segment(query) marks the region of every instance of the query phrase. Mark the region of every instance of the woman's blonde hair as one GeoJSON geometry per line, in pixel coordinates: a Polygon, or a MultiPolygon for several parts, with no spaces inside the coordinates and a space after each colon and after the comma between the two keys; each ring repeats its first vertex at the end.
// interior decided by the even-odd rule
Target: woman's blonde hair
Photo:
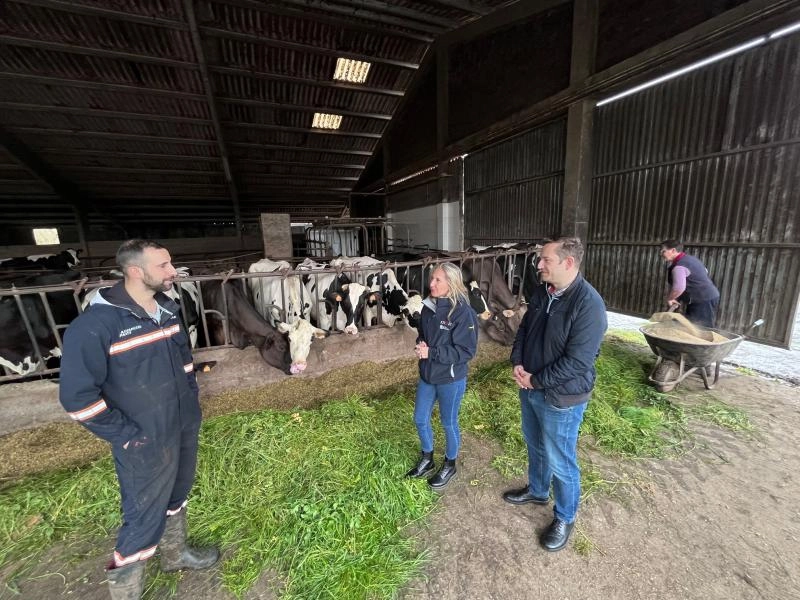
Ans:
{"type": "Polygon", "coordinates": [[[460,301],[465,304],[469,305],[469,298],[467,290],[464,283],[461,268],[457,265],[450,262],[443,262],[435,266],[431,273],[441,269],[444,273],[448,284],[449,290],[446,297],[451,301],[451,308],[447,315],[450,317],[455,309],[458,302],[460,301]]]}

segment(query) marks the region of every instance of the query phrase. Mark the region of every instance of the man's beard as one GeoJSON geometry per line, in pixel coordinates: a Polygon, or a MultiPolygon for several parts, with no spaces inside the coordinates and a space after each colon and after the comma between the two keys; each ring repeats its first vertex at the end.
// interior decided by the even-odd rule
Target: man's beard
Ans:
{"type": "Polygon", "coordinates": [[[144,277],[143,282],[147,288],[154,292],[165,292],[172,288],[173,282],[172,280],[162,280],[152,279],[146,276],[144,277]]]}

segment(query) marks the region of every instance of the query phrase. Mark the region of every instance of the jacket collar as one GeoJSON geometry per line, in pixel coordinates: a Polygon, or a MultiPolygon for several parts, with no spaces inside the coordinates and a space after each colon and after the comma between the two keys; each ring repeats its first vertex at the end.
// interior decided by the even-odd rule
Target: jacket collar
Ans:
{"type": "MultiPolygon", "coordinates": [[[[99,290],[99,294],[105,302],[114,306],[128,310],[140,318],[149,319],[151,318],[144,309],[132,299],[125,288],[123,280],[108,288],[103,288],[99,290]]],[[[154,296],[157,303],[164,309],[172,315],[176,314],[179,309],[178,304],[162,292],[157,292],[154,296]]]]}
{"type": "MultiPolygon", "coordinates": [[[[564,299],[569,297],[577,288],[581,286],[581,282],[583,281],[583,275],[579,272],[576,277],[557,297],[559,299],[564,299]]],[[[545,284],[545,289],[549,297],[553,294],[553,290],[551,284],[545,284]]]]}

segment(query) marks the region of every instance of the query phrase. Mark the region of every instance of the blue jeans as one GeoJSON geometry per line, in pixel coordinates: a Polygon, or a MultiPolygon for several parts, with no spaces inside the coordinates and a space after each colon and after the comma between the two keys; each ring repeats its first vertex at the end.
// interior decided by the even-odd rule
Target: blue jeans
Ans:
{"type": "Polygon", "coordinates": [[[423,452],[432,452],[434,439],[431,424],[431,418],[435,402],[438,397],[440,418],[445,434],[446,445],[445,452],[445,458],[452,460],[457,458],[460,445],[460,432],[458,424],[458,416],[461,403],[466,387],[466,379],[461,380],[446,384],[430,384],[419,378],[416,393],[414,412],[414,422],[417,428],[423,452]]]}
{"type": "Polygon", "coordinates": [[[530,493],[537,498],[549,498],[551,482],[554,490],[554,516],[568,523],[575,522],[581,493],[580,482],[580,470],[577,460],[577,441],[579,429],[588,402],[565,408],[557,408],[545,402],[544,390],[520,390],[523,437],[527,443],[529,489],[530,493]]]}

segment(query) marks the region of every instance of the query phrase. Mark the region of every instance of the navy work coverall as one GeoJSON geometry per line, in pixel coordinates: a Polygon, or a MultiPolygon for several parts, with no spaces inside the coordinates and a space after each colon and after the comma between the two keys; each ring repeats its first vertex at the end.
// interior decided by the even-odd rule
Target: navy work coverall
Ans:
{"type": "Polygon", "coordinates": [[[100,290],[88,309],[71,324],[65,333],[60,382],[60,401],[70,416],[99,437],[110,442],[121,493],[123,524],[118,533],[115,562],[119,566],[151,558],[163,533],[167,515],[176,513],[184,506],[194,479],[201,414],[189,340],[178,316],[178,305],[161,292],[154,296],[162,311],[158,323],[133,301],[121,282],[112,287],[100,290]]]}

